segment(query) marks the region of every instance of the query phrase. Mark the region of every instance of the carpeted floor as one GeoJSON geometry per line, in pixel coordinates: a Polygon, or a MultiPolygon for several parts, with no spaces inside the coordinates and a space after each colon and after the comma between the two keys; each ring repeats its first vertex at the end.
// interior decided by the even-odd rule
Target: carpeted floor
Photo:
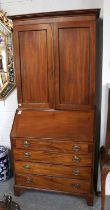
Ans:
{"type": "MultiPolygon", "coordinates": [[[[95,197],[94,202],[94,206],[92,207],[88,207],[85,200],[79,197],[79,198],[72,196],[58,194],[52,193],[43,192],[33,191],[27,191],[19,197],[15,197],[13,194],[13,179],[10,179],[10,180],[3,183],[0,183],[0,199],[2,199],[4,194],[8,194],[13,196],[13,200],[19,203],[21,207],[22,210],[100,210],[100,198],[95,197]]],[[[110,196],[106,196],[106,201],[105,210],[110,210],[110,196]]]]}

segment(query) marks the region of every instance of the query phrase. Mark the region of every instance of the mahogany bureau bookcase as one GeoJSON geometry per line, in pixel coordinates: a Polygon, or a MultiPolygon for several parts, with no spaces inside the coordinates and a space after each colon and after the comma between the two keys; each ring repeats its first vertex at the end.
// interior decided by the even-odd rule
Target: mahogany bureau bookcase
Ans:
{"type": "Polygon", "coordinates": [[[18,99],[18,108],[15,115],[11,133],[11,137],[12,153],[15,183],[14,188],[15,195],[19,195],[24,190],[31,189],[45,190],[83,196],[87,201],[88,205],[93,205],[93,185],[94,163],[95,139],[95,71],[96,43],[96,21],[99,15],[99,9],[85,10],[46,13],[12,16],[13,24],[14,57],[18,99]]]}

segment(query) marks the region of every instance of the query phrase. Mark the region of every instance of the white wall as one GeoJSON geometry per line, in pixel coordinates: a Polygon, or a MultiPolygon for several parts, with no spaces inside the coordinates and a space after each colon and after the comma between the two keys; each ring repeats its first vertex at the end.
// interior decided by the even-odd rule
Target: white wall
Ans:
{"type": "Polygon", "coordinates": [[[15,0],[1,0],[1,5],[4,10],[7,11],[9,15],[16,14],[31,13],[42,12],[49,11],[66,10],[78,9],[93,8],[98,8],[102,7],[102,0],[39,0],[15,0]]]}
{"type": "Polygon", "coordinates": [[[12,95],[8,96],[6,100],[2,101],[0,101],[0,145],[5,145],[9,147],[10,147],[10,132],[14,116],[15,111],[17,107],[17,103],[16,90],[15,90],[10,94],[12,95]]]}

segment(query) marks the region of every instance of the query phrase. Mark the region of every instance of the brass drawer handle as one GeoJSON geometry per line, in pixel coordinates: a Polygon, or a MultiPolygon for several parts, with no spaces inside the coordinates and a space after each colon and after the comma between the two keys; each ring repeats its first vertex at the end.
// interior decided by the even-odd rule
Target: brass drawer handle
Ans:
{"type": "Polygon", "coordinates": [[[30,169],[31,168],[30,165],[24,165],[23,168],[26,169],[30,169]]]}
{"type": "Polygon", "coordinates": [[[73,175],[77,176],[81,173],[80,172],[79,170],[73,170],[73,175]]]}
{"type": "Polygon", "coordinates": [[[72,184],[72,187],[78,189],[80,189],[80,184],[76,183],[78,184],[72,184]]]}
{"type": "Polygon", "coordinates": [[[73,162],[80,162],[80,157],[76,156],[73,157],[73,162]]]}
{"type": "Polygon", "coordinates": [[[26,147],[29,147],[29,143],[26,139],[23,144],[25,148],[26,147]]]}
{"type": "Polygon", "coordinates": [[[80,146],[78,145],[74,145],[73,147],[73,151],[77,152],[78,151],[80,150],[80,146]]]}
{"type": "Polygon", "coordinates": [[[32,183],[32,178],[31,177],[27,177],[26,182],[27,183],[32,183]]]}
{"type": "Polygon", "coordinates": [[[24,155],[24,157],[30,157],[30,154],[27,152],[25,152],[24,155]]]}

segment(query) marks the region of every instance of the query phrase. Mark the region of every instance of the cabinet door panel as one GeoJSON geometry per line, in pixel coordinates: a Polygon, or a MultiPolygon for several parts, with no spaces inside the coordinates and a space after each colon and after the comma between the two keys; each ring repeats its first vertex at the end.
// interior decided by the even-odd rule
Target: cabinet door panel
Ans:
{"type": "Polygon", "coordinates": [[[54,51],[55,67],[55,84],[56,104],[56,108],[61,109],[75,109],[86,108],[92,105],[94,105],[94,78],[95,66],[94,57],[90,55],[95,54],[94,46],[93,42],[91,42],[94,37],[95,37],[94,30],[92,31],[91,29],[95,28],[93,23],[93,25],[87,22],[85,23],[71,22],[67,22],[65,23],[59,23],[54,25],[54,43],[55,47],[54,51]]]}
{"type": "Polygon", "coordinates": [[[27,105],[41,107],[52,107],[53,100],[52,91],[53,86],[52,83],[53,78],[52,77],[52,38],[51,29],[49,25],[42,24],[40,25],[35,25],[25,26],[18,29],[19,49],[19,55],[20,55],[19,59],[20,61],[21,83],[22,103],[27,106],[27,105]]]}

